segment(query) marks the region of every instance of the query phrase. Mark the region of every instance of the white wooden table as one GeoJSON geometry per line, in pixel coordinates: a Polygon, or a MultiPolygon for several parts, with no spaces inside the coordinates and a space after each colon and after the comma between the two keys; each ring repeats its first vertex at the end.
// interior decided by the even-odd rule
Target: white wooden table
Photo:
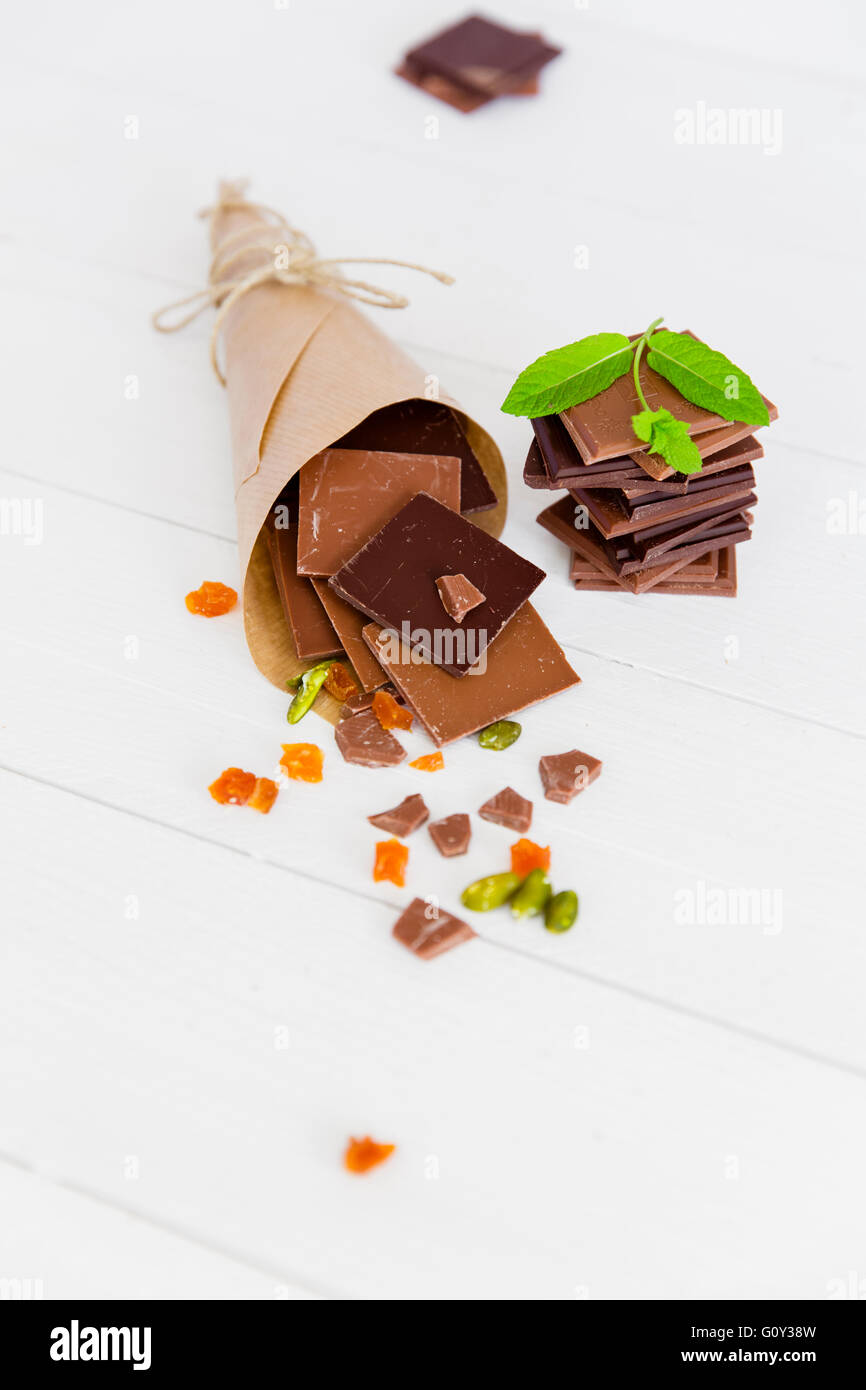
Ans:
{"type": "Polygon", "coordinates": [[[4,1078],[0,1111],[0,1276],[50,1296],[457,1298],[827,1297],[866,1278],[863,840],[866,773],[863,667],[865,535],[831,518],[866,506],[862,435],[863,16],[852,4],[735,0],[720,10],[681,0],[491,5],[503,19],[541,29],[566,52],[542,77],[542,94],[462,117],[390,76],[399,53],[460,11],[449,3],[228,0],[67,5],[18,8],[3,50],[2,347],[3,669],[0,709],[4,1078]],[[285,699],[255,672],[237,614],[210,624],[188,616],[182,596],[206,577],[237,583],[226,405],[207,364],[205,321],[169,340],[151,332],[149,312],[201,283],[207,258],[197,211],[223,176],[242,174],[330,253],[405,256],[453,271],[452,290],[394,271],[414,302],[384,325],[494,432],[507,458],[513,492],[505,539],[549,571],[537,603],[584,680],[580,688],[525,715],[522,741],[507,754],[484,753],[473,739],[446,751],[446,773],[367,772],[343,766],[324,722],[309,730],[327,750],[324,784],[287,786],[268,819],[215,806],[205,786],[228,763],[270,772],[285,736],[285,699]],[[544,499],[520,482],[530,428],[497,412],[512,376],[539,352],[599,329],[635,330],[660,314],[730,352],[780,406],[781,420],[767,435],[754,540],[742,550],[737,601],[576,594],[567,586],[564,551],[533,522],[544,499]],[[371,883],[372,812],[421,789],[437,814],[472,809],[507,781],[536,800],[535,839],[552,845],[557,879],[581,890],[581,923],[563,939],[492,913],[478,941],[425,968],[390,940],[391,921],[414,892],[437,891],[452,907],[467,878],[506,865],[508,833],[477,820],[470,859],[447,863],[417,834],[406,892],[371,883]],[[677,143],[674,114],[700,106],[782,112],[782,149],[677,143]],[[605,759],[603,779],[567,810],[540,799],[538,755],[578,745],[605,759]],[[713,890],[767,889],[772,909],[750,924],[681,923],[678,904],[713,890]],[[346,1136],[366,1132],[399,1145],[391,1164],[360,1182],[340,1170],[346,1136]]]}

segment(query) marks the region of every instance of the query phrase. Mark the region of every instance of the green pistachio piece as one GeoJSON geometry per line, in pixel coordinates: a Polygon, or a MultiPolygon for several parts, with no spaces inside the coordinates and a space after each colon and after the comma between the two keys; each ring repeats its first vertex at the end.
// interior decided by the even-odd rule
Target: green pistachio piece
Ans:
{"type": "Polygon", "coordinates": [[[510,872],[505,872],[481,878],[468,886],[461,896],[462,905],[473,911],[484,912],[503,905],[521,885],[522,880],[520,875],[510,872]]]}
{"type": "Polygon", "coordinates": [[[479,743],[481,747],[497,750],[502,750],[507,748],[517,741],[523,729],[519,722],[505,719],[495,722],[481,730],[479,737],[479,743]]]}
{"type": "Polygon", "coordinates": [[[314,701],[326,678],[333,661],[327,660],[310,668],[301,676],[296,693],[289,707],[287,717],[289,724],[295,724],[307,713],[314,701]]]}
{"type": "Polygon", "coordinates": [[[566,890],[557,893],[548,903],[545,915],[545,926],[547,930],[557,933],[568,931],[576,921],[578,914],[578,896],[573,890],[566,890]]]}
{"type": "Polygon", "coordinates": [[[520,888],[511,900],[511,911],[514,918],[534,917],[543,912],[551,896],[552,890],[550,881],[545,871],[540,868],[534,868],[529,872],[520,888]]]}

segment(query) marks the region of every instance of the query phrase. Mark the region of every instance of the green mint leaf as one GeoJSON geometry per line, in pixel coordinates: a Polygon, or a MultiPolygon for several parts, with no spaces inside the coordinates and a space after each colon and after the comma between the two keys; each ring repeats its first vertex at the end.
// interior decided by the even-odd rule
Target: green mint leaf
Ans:
{"type": "Polygon", "coordinates": [[[747,374],[733,364],[728,358],[688,335],[661,329],[649,338],[647,364],[673,384],[687,400],[728,420],[764,426],[770,422],[767,408],[760,394],[747,374]]]}
{"type": "Polygon", "coordinates": [[[533,418],[561,412],[594,396],[608,387],[628,370],[631,364],[632,345],[625,335],[616,333],[599,333],[544,354],[523,371],[512,386],[501,408],[504,413],[533,418]]]}
{"type": "Polygon", "coordinates": [[[665,408],[655,411],[645,410],[632,417],[631,422],[634,431],[638,438],[649,445],[648,452],[659,455],[676,471],[686,474],[701,472],[702,460],[697,448],[689,435],[686,423],[677,419],[665,408]]]}

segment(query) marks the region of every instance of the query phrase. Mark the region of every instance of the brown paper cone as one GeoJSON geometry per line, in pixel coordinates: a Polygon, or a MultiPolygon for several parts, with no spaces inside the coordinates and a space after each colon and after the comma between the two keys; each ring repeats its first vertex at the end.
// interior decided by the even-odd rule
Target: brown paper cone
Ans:
{"type": "MultiPolygon", "coordinates": [[[[310,664],[299,660],[277,590],[262,528],[276,497],[301,466],[379,408],[408,399],[430,396],[426,375],[369,318],[342,296],[306,286],[264,283],[240,297],[227,314],[222,336],[230,415],[245,633],[250,651],[259,670],[279,689],[310,664]]],[[[496,537],[505,523],[508,487],[501,453],[491,437],[447,396],[437,397],[454,408],[498,499],[497,507],[469,519],[496,537]]],[[[216,212],[211,222],[212,249],[257,221],[257,214],[243,207],[216,212]]],[[[325,693],[316,700],[315,710],[335,723],[340,704],[325,693]]],[[[234,273],[242,275],[245,269],[241,258],[234,273]]]]}

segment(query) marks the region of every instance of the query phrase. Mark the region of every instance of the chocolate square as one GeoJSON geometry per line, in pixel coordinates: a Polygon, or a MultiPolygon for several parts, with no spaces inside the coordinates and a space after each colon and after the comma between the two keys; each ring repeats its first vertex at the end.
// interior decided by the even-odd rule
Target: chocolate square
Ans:
{"type": "Polygon", "coordinates": [[[297,574],[318,577],[332,575],[372,536],[417,493],[424,491],[458,513],[460,501],[460,460],[455,456],[330,448],[310,459],[300,471],[297,574]]]}
{"type": "Polygon", "coordinates": [[[503,94],[521,86],[561,52],[536,34],[516,31],[479,16],[470,16],[409,51],[405,60],[411,71],[421,74],[437,73],[466,90],[487,97],[503,94]]]}
{"type": "Polygon", "coordinates": [[[542,580],[545,572],[428,495],[420,492],[328,581],[335,593],[379,623],[398,633],[411,647],[454,676],[465,677],[542,580]],[[459,625],[453,622],[443,608],[435,582],[447,569],[463,573],[486,597],[459,625]]]}
{"type": "Polygon", "coordinates": [[[414,398],[381,408],[370,415],[334,444],[334,448],[385,450],[413,454],[429,454],[459,458],[461,462],[460,511],[465,514],[492,509],[497,505],[497,498],[453,409],[442,402],[414,398]]]}
{"type": "Polygon", "coordinates": [[[364,628],[364,636],[388,676],[416,713],[420,721],[437,745],[444,745],[580,683],[560,647],[531,604],[525,603],[487,652],[487,669],[483,674],[473,673],[464,680],[455,681],[441,668],[417,657],[391,634],[373,623],[364,628]]]}
{"type": "Polygon", "coordinates": [[[338,636],[310,581],[297,574],[297,524],[276,528],[270,517],[265,534],[278,591],[299,658],[303,660],[316,660],[342,654],[343,648],[338,636]]]}

